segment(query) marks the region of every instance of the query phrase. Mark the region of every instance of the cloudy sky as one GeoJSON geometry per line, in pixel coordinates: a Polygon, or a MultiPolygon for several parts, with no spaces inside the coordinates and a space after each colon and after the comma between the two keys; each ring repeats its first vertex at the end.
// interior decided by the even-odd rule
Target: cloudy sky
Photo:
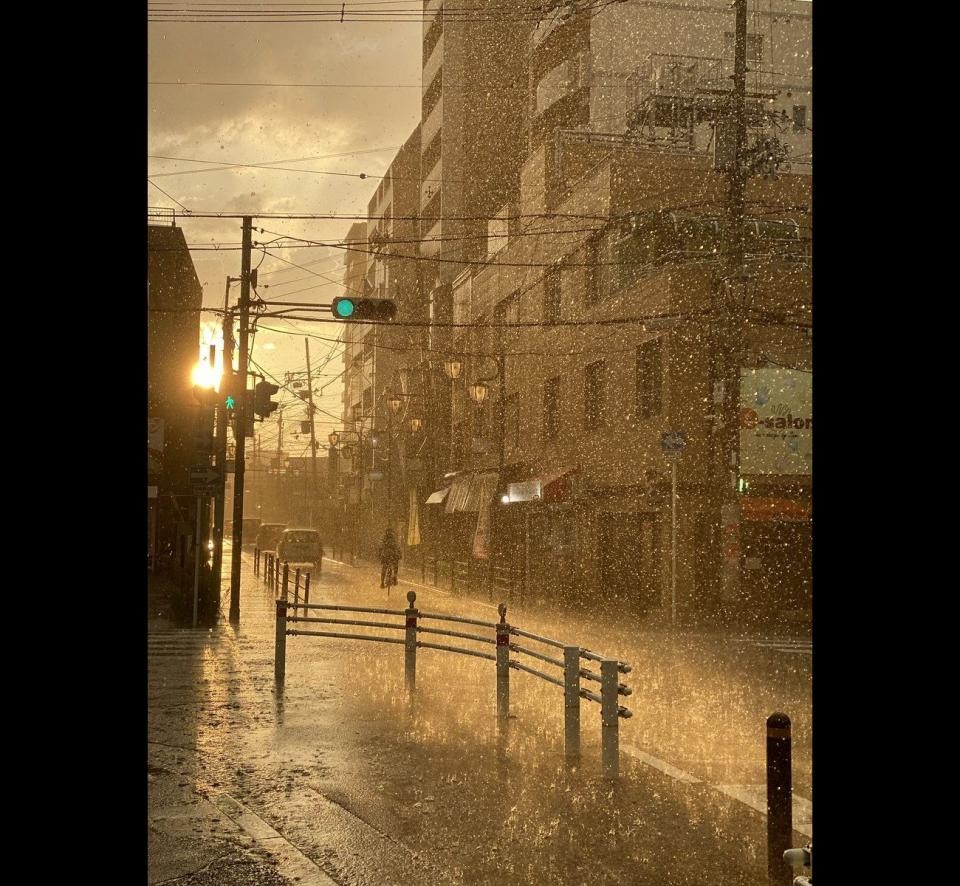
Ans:
{"type": "MultiPolygon", "coordinates": [[[[381,175],[419,120],[422,24],[418,19],[407,22],[292,22],[288,23],[150,22],[148,26],[148,168],[147,206],[220,212],[292,212],[362,214],[380,179],[358,177],[381,175]],[[216,169],[231,164],[275,164],[285,170],[246,168],[216,169]],[[217,86],[198,83],[299,84],[295,86],[217,86]]],[[[310,361],[325,384],[342,369],[334,339],[343,331],[341,325],[263,321],[256,337],[252,358],[273,375],[305,370],[304,333],[310,333],[310,361]]],[[[323,248],[280,251],[274,254],[303,267],[297,269],[270,255],[254,252],[253,265],[259,267],[261,296],[268,299],[296,292],[292,300],[326,302],[341,290],[327,278],[342,280],[343,251],[323,248]]],[[[240,275],[240,252],[227,250],[240,244],[240,220],[178,219],[193,252],[206,306],[223,307],[225,277],[240,275]]],[[[333,240],[344,238],[351,220],[261,221],[271,234],[260,235],[264,241],[279,234],[333,240]]],[[[334,379],[316,405],[339,415],[341,385],[334,379]]],[[[164,7],[159,0],[150,0],[151,19],[164,7]]],[[[305,410],[292,410],[287,417],[293,421],[305,410]]],[[[325,440],[327,427],[317,429],[325,440]]],[[[215,314],[204,317],[212,326],[215,314]]]]}

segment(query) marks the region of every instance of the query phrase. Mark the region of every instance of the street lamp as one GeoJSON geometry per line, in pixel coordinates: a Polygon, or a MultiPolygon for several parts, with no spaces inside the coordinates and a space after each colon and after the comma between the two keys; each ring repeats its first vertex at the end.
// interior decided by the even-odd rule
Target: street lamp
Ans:
{"type": "Polygon", "coordinates": [[[402,400],[401,396],[395,393],[390,393],[387,398],[387,404],[393,414],[397,414],[402,404],[402,400]]]}
{"type": "Polygon", "coordinates": [[[335,447],[339,444],[340,435],[335,431],[331,431],[328,437],[329,442],[331,447],[335,447]]]}
{"type": "Polygon", "coordinates": [[[454,439],[455,435],[454,428],[454,410],[455,382],[462,372],[463,366],[463,362],[455,356],[451,356],[443,361],[443,368],[444,372],[451,381],[450,416],[450,470],[454,471],[454,439]]]}
{"type": "Polygon", "coordinates": [[[470,397],[478,406],[482,406],[488,393],[488,387],[483,381],[478,381],[468,386],[467,390],[470,397]]]}

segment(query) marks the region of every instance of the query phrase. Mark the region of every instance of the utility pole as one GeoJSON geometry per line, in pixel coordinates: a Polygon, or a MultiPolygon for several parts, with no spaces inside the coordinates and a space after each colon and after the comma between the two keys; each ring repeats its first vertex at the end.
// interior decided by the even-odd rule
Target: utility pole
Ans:
{"type": "Polygon", "coordinates": [[[235,462],[233,537],[231,574],[231,592],[229,618],[231,624],[238,625],[240,616],[240,586],[245,458],[245,427],[248,405],[246,393],[247,381],[250,293],[250,281],[252,216],[242,218],[241,290],[238,308],[240,321],[239,362],[239,384],[236,389],[235,415],[236,419],[235,434],[236,443],[235,462]]]}
{"type": "Polygon", "coordinates": [[[309,338],[305,337],[309,407],[310,437],[311,452],[312,486],[308,507],[309,509],[310,527],[315,528],[314,523],[313,504],[317,489],[317,467],[316,463],[317,449],[315,434],[314,410],[311,367],[309,349],[309,338]]]}
{"type": "Polygon", "coordinates": [[[739,594],[740,550],[740,522],[738,493],[740,416],[740,371],[744,356],[744,306],[746,286],[744,259],[744,230],[746,171],[746,84],[747,0],[735,0],[734,68],[730,110],[734,129],[734,154],[728,169],[729,189],[729,216],[726,273],[716,290],[714,317],[718,359],[714,396],[718,417],[716,476],[719,511],[719,574],[721,599],[726,606],[735,606],[739,594]]]}
{"type": "Polygon", "coordinates": [[[236,278],[227,277],[225,297],[225,312],[223,322],[223,346],[221,392],[217,410],[216,462],[221,474],[217,489],[214,507],[214,557],[212,573],[213,586],[218,598],[221,590],[221,579],[225,509],[225,489],[227,472],[226,467],[228,417],[225,402],[226,393],[232,391],[233,317],[228,307],[230,285],[236,278]]]}

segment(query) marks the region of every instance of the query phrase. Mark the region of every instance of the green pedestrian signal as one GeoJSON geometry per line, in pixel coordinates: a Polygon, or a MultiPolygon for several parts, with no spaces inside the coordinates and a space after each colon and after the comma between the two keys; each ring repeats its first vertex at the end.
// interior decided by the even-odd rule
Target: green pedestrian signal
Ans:
{"type": "Polygon", "coordinates": [[[227,410],[233,410],[235,407],[235,402],[232,396],[228,395],[225,402],[227,410]]]}

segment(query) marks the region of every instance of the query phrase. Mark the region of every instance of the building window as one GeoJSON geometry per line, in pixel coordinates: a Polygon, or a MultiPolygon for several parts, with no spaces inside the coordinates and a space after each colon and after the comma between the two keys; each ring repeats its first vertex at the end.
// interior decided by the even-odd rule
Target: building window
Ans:
{"type": "Polygon", "coordinates": [[[655,339],[639,346],[637,350],[636,375],[636,408],[638,418],[647,418],[662,413],[663,364],[662,340],[655,339]]]}
{"type": "Polygon", "coordinates": [[[549,378],[544,384],[543,397],[543,433],[545,439],[549,440],[557,438],[559,427],[559,409],[560,377],[549,378]]]}
{"type": "Polygon", "coordinates": [[[509,325],[518,323],[518,309],[519,301],[518,294],[515,292],[498,302],[495,307],[493,319],[495,324],[502,324],[509,325]]]}
{"type": "Polygon", "coordinates": [[[605,361],[600,360],[587,365],[584,371],[584,420],[586,428],[601,427],[605,426],[605,361]]]}
{"type": "Polygon", "coordinates": [[[793,132],[805,132],[807,124],[806,121],[806,106],[802,105],[793,105],[793,132]]]}
{"type": "Polygon", "coordinates": [[[560,277],[561,271],[557,265],[547,270],[544,279],[544,289],[543,322],[548,323],[554,323],[561,318],[561,281],[560,277]]]}

